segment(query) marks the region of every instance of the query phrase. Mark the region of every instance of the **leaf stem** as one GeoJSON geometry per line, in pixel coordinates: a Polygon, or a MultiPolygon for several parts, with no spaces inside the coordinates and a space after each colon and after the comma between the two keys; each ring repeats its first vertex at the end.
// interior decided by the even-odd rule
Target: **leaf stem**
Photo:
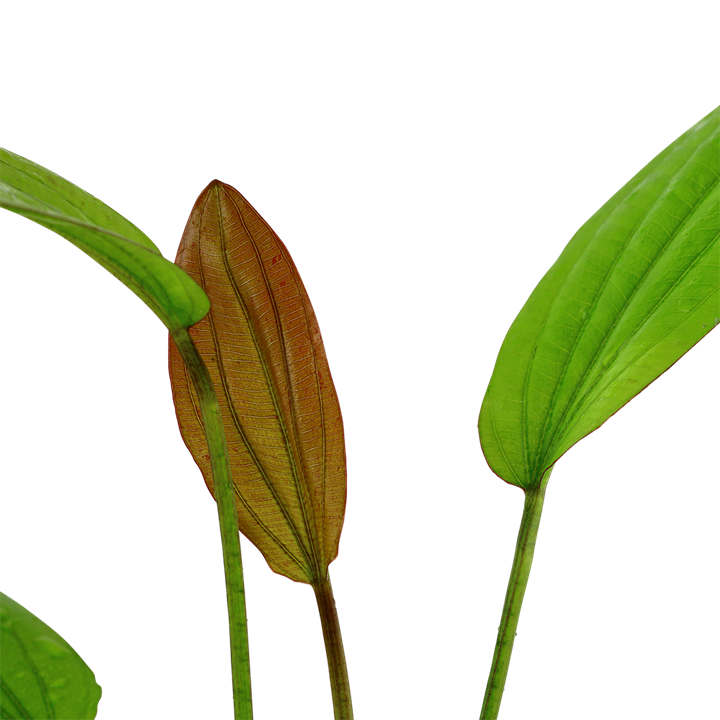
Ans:
{"type": "Polygon", "coordinates": [[[548,470],[537,488],[525,490],[525,498],[524,509],[517,540],[516,549],[507,590],[491,668],[487,684],[480,720],[497,720],[503,694],[522,604],[531,568],[547,483],[551,470],[548,470]]]}
{"type": "Polygon", "coordinates": [[[353,720],[353,713],[349,681],[338,616],[329,574],[325,579],[313,584],[320,615],[328,662],[335,720],[353,720]]]}
{"type": "Polygon", "coordinates": [[[252,705],[249,651],[243,572],[237,516],[226,442],[218,401],[209,373],[186,328],[171,333],[186,366],[197,393],[210,455],[220,525],[229,619],[234,710],[235,720],[253,720],[252,705]]]}

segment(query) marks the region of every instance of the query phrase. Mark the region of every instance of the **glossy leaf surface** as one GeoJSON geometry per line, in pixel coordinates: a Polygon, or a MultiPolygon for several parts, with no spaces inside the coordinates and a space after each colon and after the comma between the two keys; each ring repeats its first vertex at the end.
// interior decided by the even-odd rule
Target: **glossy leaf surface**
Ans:
{"type": "Polygon", "coordinates": [[[208,300],[196,283],[163,256],[149,238],[131,223],[99,200],[49,170],[4,149],[0,149],[0,206],[24,216],[60,234],[98,262],[134,292],[154,311],[169,330],[188,327],[201,319],[209,309],[208,300]]]}
{"type": "MultiPolygon", "coordinates": [[[[199,196],[186,227],[175,261],[204,288],[211,301],[211,313],[189,331],[210,373],[218,396],[228,445],[240,530],[258,547],[273,570],[301,583],[325,580],[328,565],[337,555],[346,499],[346,469],[342,419],[318,324],[305,288],[285,246],[245,198],[233,188],[215,180],[199,196]]],[[[213,482],[206,442],[194,392],[176,348],[170,343],[170,372],[177,417],[184,440],[213,493],[213,482]]]]}
{"type": "Polygon", "coordinates": [[[632,179],[579,230],[533,292],[512,325],[502,345],[481,410],[479,426],[483,451],[492,470],[507,482],[525,488],[537,487],[545,470],[552,466],[570,447],[597,428],[674,363],[716,325],[720,316],[719,176],[720,107],[671,144],[632,179]]]}
{"type": "Polygon", "coordinates": [[[101,691],[91,670],[66,641],[44,623],[15,601],[0,592],[0,641],[1,649],[0,674],[0,718],[44,720],[88,720],[96,717],[101,691]]]}

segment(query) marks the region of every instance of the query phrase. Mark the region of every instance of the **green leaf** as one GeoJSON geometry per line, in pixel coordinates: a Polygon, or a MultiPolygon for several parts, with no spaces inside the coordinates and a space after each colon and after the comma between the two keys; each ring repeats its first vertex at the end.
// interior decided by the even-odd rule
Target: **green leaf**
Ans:
{"type": "Polygon", "coordinates": [[[716,109],[662,152],[617,193],[577,232],[551,269],[544,276],[513,323],[503,343],[481,409],[479,425],[482,448],[491,469],[507,482],[526,489],[538,487],[544,473],[573,445],[592,432],[680,358],[716,325],[720,316],[719,176],[720,110],[716,109]]]}
{"type": "Polygon", "coordinates": [[[2,652],[0,667],[0,718],[43,720],[90,720],[96,717],[101,691],[91,670],[66,641],[44,623],[23,607],[0,592],[0,641],[2,652]]]}
{"type": "Polygon", "coordinates": [[[58,233],[88,254],[141,298],[156,314],[170,331],[191,326],[204,317],[209,310],[209,301],[203,291],[185,272],[163,257],[152,241],[130,222],[97,199],[49,170],[4,149],[0,149],[0,206],[24,216],[58,233]]]}

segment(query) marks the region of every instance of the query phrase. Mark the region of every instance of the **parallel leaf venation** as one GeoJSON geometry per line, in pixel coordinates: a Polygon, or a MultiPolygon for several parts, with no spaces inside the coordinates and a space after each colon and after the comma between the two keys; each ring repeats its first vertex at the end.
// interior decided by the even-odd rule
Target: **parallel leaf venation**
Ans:
{"type": "MultiPolygon", "coordinates": [[[[711,137],[684,161],[680,171],[669,176],[664,190],[640,216],[611,265],[589,311],[583,319],[567,360],[558,377],[558,382],[541,436],[546,438],[544,445],[538,451],[532,475],[536,476],[545,469],[552,451],[553,443],[560,432],[567,416],[576,414],[583,405],[575,399],[585,383],[597,370],[600,377],[612,361],[612,357],[603,361],[602,367],[598,368],[603,350],[615,337],[615,332],[622,322],[630,322],[628,310],[632,302],[647,286],[646,282],[651,272],[673,246],[674,241],[679,238],[683,228],[717,185],[717,170],[709,187],[704,188],[694,204],[689,206],[685,216],[677,218],[676,226],[671,232],[659,224],[666,236],[666,241],[659,245],[655,258],[646,258],[646,269],[638,268],[634,286],[624,298],[620,307],[614,307],[611,291],[617,288],[622,298],[623,272],[617,271],[639,235],[641,229],[647,225],[652,212],[659,206],[666,207],[668,191],[678,182],[678,176],[714,139],[717,146],[717,138],[711,137]],[[573,358],[589,332],[594,326],[600,330],[602,337],[593,349],[581,375],[575,378],[573,374],[573,358]],[[604,301],[616,311],[605,316],[610,322],[609,326],[601,329],[597,323],[597,316],[604,301]],[[568,400],[558,403],[556,401],[562,390],[573,387],[568,400]],[[548,434],[548,423],[555,429],[548,434]],[[561,413],[558,419],[551,417],[557,412],[561,413]]],[[[627,343],[648,320],[666,295],[662,295],[649,311],[635,316],[636,327],[623,333],[622,343],[627,343]]],[[[613,216],[625,210],[627,206],[621,205],[604,223],[587,246],[585,255],[593,252],[595,243],[604,241],[613,216]]],[[[672,288],[685,276],[685,268],[676,262],[671,269],[676,275],[672,288]]],[[[572,304],[577,293],[565,294],[562,290],[558,293],[558,301],[568,298],[572,304]]],[[[577,280],[571,274],[565,285],[570,285],[577,280]]],[[[558,328],[560,324],[554,323],[553,330],[558,328]]]]}
{"type": "MultiPolygon", "coordinates": [[[[216,368],[222,384],[226,410],[231,418],[236,432],[247,451],[258,473],[291,531],[303,558],[298,557],[288,546],[265,522],[245,496],[239,480],[234,480],[235,491],[247,512],[296,566],[301,574],[308,574],[310,552],[286,506],[281,500],[265,466],[259,457],[255,446],[245,429],[236,409],[236,403],[229,386],[222,350],[224,343],[220,340],[215,320],[218,311],[212,305],[209,317],[210,330],[213,341],[213,353],[218,360],[216,368]]],[[[266,361],[256,334],[250,313],[242,293],[238,290],[233,271],[227,264],[227,242],[225,238],[225,227],[220,197],[221,189],[217,184],[214,189],[215,194],[216,210],[210,217],[213,221],[217,216],[218,226],[207,233],[211,238],[214,231],[219,234],[220,258],[227,273],[222,281],[229,281],[234,290],[236,299],[245,319],[244,329],[250,335],[263,371],[268,389],[273,395],[278,422],[283,425],[281,412],[274,394],[274,385],[267,375],[266,361]]],[[[215,263],[208,264],[208,259],[204,257],[203,250],[208,244],[201,242],[205,234],[201,226],[197,235],[196,248],[196,259],[201,285],[212,299],[223,282],[209,282],[206,273],[216,271],[215,263]]],[[[205,197],[200,213],[200,222],[210,222],[206,208],[211,196],[209,192],[205,197]]],[[[241,528],[253,539],[253,533],[246,528],[241,528]]],[[[253,243],[252,236],[248,233],[249,241],[253,243]]],[[[290,457],[290,465],[295,465],[290,457]]]]}
{"type": "MultiPolygon", "coordinates": [[[[176,262],[199,281],[211,299],[211,315],[189,331],[215,382],[226,430],[233,479],[238,497],[238,517],[241,530],[257,545],[275,571],[306,583],[325,578],[328,565],[336,557],[345,504],[345,458],[341,415],[315,315],[295,265],[279,238],[245,199],[232,188],[214,180],[198,199],[185,231],[176,262]]],[[[171,374],[178,418],[186,443],[203,471],[208,486],[212,489],[211,469],[192,389],[171,355],[171,374]]]]}
{"type": "Polygon", "coordinates": [[[714,327],[720,292],[718,229],[720,225],[720,166],[716,161],[720,151],[720,107],[658,155],[584,224],[532,293],[509,330],[500,351],[480,415],[481,446],[492,469],[509,482],[525,488],[536,486],[546,469],[581,438],[594,430],[675,362],[714,327]]]}
{"type": "MultiPolygon", "coordinates": [[[[237,203],[237,199],[227,194],[228,201],[232,203],[255,254],[257,264],[262,274],[265,291],[270,299],[277,341],[280,346],[280,355],[282,363],[282,378],[285,384],[283,388],[275,374],[276,365],[272,361],[270,353],[262,348],[253,329],[253,325],[246,305],[241,300],[241,295],[227,263],[227,252],[223,254],[228,275],[246,314],[249,328],[261,359],[267,385],[267,389],[272,398],[286,445],[288,457],[299,503],[303,511],[304,523],[308,537],[312,535],[311,524],[308,520],[306,506],[309,501],[309,488],[304,469],[305,465],[301,459],[302,451],[298,440],[300,436],[298,421],[301,413],[297,406],[293,383],[288,362],[289,353],[286,334],[276,296],[272,289],[259,247],[237,203]],[[289,419],[294,432],[289,432],[285,415],[278,396],[284,389],[290,403],[289,419]],[[276,392],[276,384],[280,390],[276,392]]],[[[279,239],[274,235],[277,246],[287,264],[288,257],[279,239]]],[[[314,508],[309,504],[310,513],[314,508]]],[[[294,277],[295,285],[299,278],[294,277]]],[[[297,383],[303,382],[302,377],[297,383]]]]}

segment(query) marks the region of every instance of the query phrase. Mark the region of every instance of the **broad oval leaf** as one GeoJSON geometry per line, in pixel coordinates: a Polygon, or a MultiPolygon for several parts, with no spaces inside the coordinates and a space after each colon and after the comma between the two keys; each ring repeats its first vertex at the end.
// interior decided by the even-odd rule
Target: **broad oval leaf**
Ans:
{"type": "Polygon", "coordinates": [[[492,470],[507,482],[527,489],[538,485],[544,474],[570,447],[597,428],[673,364],[715,326],[720,315],[720,197],[719,176],[720,114],[719,107],[670,145],[609,200],[574,236],[561,255],[538,285],[512,325],[502,345],[481,409],[479,426],[482,449],[492,470]]]}
{"type": "Polygon", "coordinates": [[[92,671],[66,641],[39,619],[19,604],[0,592],[0,642],[2,653],[0,665],[0,718],[43,720],[90,720],[96,717],[101,690],[92,671]]]}
{"type": "Polygon", "coordinates": [[[200,287],[175,265],[163,257],[152,241],[130,222],[93,196],[52,172],[24,158],[0,148],[0,206],[24,216],[58,233],[89,255],[140,297],[156,314],[170,331],[191,326],[206,315],[209,309],[209,302],[200,287]]]}
{"type": "MultiPolygon", "coordinates": [[[[209,315],[189,331],[210,373],[218,396],[229,452],[240,531],[258,547],[274,571],[297,581],[312,583],[326,579],[328,565],[337,555],[346,499],[346,468],[342,418],[317,321],[302,281],[284,244],[238,191],[215,180],[200,195],[191,213],[175,261],[204,288],[212,303],[209,315]]],[[[184,441],[201,470],[210,491],[214,490],[208,450],[196,396],[176,347],[170,341],[170,374],[177,417],[184,441]]]]}

